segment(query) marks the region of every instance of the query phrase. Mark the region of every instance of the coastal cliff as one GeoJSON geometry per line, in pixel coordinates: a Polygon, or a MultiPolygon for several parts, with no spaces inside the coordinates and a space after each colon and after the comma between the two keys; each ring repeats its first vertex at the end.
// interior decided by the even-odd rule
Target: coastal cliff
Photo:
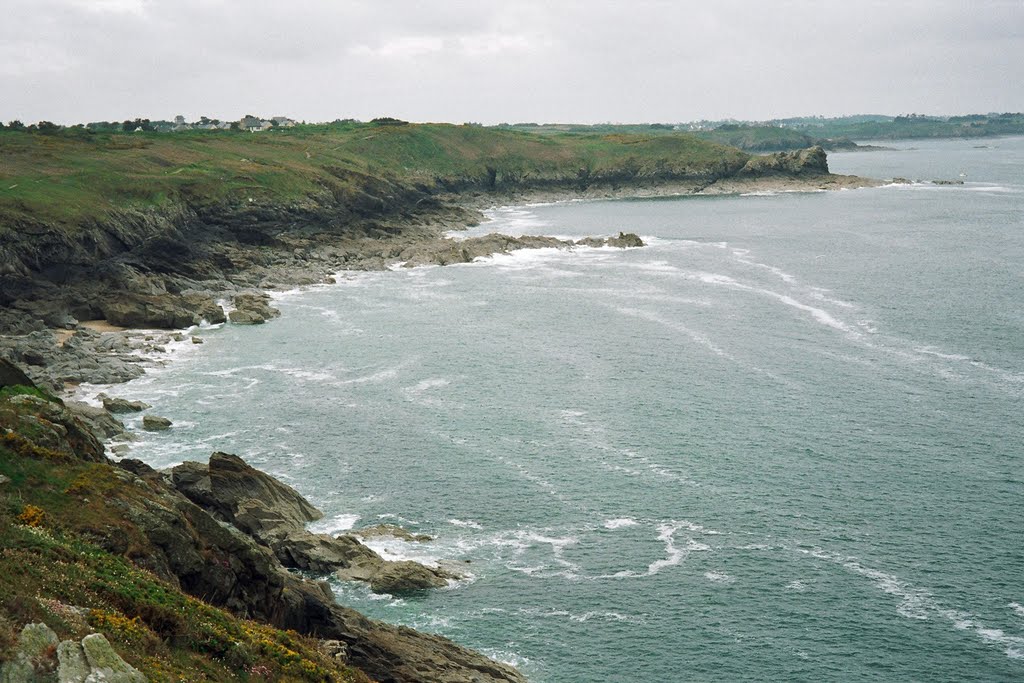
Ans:
{"type": "MultiPolygon", "coordinates": [[[[465,262],[486,254],[533,247],[643,246],[635,234],[568,242],[551,238],[492,235],[456,243],[443,233],[477,223],[484,207],[518,201],[860,186],[872,181],[830,174],[821,148],[761,157],[684,136],[569,135],[553,138],[457,126],[366,126],[261,139],[237,135],[177,138],[117,135],[86,139],[5,133],[0,140],[0,315],[0,530],[14,571],[0,581],[0,658],[16,656],[18,628],[43,622],[74,648],[93,632],[103,633],[127,664],[156,681],[199,670],[209,680],[247,680],[522,681],[517,671],[436,636],[376,622],[336,604],[325,583],[300,577],[294,570],[367,581],[375,591],[443,585],[453,574],[383,561],[353,538],[328,538],[304,530],[316,512],[236,457],[224,453],[162,474],[137,461],[109,461],[100,441],[124,429],[108,412],[55,397],[76,382],[113,383],[142,375],[139,354],[158,352],[167,335],[137,339],[97,331],[80,320],[136,328],[181,329],[202,321],[259,324],[275,316],[264,290],[318,283],[341,270],[465,262]]],[[[109,410],[130,409],[110,399],[109,410]]]]}
{"type": "Polygon", "coordinates": [[[270,512],[296,523],[295,534],[317,511],[297,493],[234,456],[215,453],[206,472],[205,496],[196,465],[170,474],[158,472],[138,461],[110,462],[90,429],[59,399],[33,385],[19,369],[0,360],[0,547],[0,680],[50,681],[38,656],[18,678],[18,635],[24,624],[44,623],[61,637],[75,642],[101,633],[128,664],[150,680],[243,680],[491,683],[525,681],[515,670],[440,637],[374,621],[336,603],[327,583],[293,574],[279,559],[284,548],[299,548],[302,539],[277,539],[272,544],[252,526],[254,496],[259,496],[264,522],[270,512]]]}
{"type": "Polygon", "coordinates": [[[218,316],[215,299],[236,291],[311,284],[340,269],[382,269],[412,244],[479,221],[481,207],[527,199],[735,191],[734,184],[787,181],[808,188],[866,184],[866,180],[830,175],[823,150],[760,157],[688,136],[586,135],[543,136],[466,126],[430,125],[361,126],[263,138],[237,134],[174,137],[114,135],[80,138],[5,132],[0,138],[0,332],[22,334],[45,328],[73,328],[78,320],[101,320],[128,327],[179,328],[218,316]]]}

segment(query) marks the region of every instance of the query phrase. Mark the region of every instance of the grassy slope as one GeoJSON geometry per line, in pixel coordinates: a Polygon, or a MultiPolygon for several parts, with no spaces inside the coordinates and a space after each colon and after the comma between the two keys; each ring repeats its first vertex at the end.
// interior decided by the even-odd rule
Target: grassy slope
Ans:
{"type": "Polygon", "coordinates": [[[0,131],[0,229],[33,220],[70,225],[101,218],[112,209],[159,205],[176,199],[196,204],[255,201],[290,202],[329,191],[339,198],[372,180],[433,186],[439,181],[486,178],[489,168],[502,176],[574,176],[582,169],[597,173],[625,165],[641,171],[701,172],[744,159],[743,153],[682,135],[538,135],[509,130],[440,124],[390,126],[353,124],[272,131],[257,134],[201,131],[180,133],[91,134],[72,131],[51,135],[0,131]]]}
{"type": "MultiPolygon", "coordinates": [[[[145,553],[148,542],[124,517],[123,507],[134,497],[147,495],[144,489],[124,485],[109,464],[84,462],[38,445],[26,422],[14,431],[0,435],[0,474],[11,479],[0,487],[0,662],[10,652],[22,624],[45,621],[62,638],[81,638],[89,632],[103,632],[121,656],[155,682],[187,680],[232,681],[367,681],[366,677],[321,653],[313,640],[255,622],[243,620],[186,595],[118,555],[111,554],[88,542],[92,531],[116,529],[124,537],[128,553],[145,553]]],[[[26,392],[8,392],[0,398],[0,413],[22,412],[7,397],[26,392]]]]}

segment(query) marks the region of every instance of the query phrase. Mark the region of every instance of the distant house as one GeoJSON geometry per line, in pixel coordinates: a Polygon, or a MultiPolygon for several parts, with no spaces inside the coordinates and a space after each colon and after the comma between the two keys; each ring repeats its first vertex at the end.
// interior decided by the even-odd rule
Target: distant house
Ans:
{"type": "Polygon", "coordinates": [[[297,123],[297,122],[287,117],[283,116],[274,116],[271,120],[277,127],[288,128],[294,127],[297,123]]]}
{"type": "Polygon", "coordinates": [[[258,132],[271,129],[273,126],[272,122],[268,120],[263,120],[256,117],[247,115],[239,121],[240,128],[241,128],[250,132],[258,132]]]}

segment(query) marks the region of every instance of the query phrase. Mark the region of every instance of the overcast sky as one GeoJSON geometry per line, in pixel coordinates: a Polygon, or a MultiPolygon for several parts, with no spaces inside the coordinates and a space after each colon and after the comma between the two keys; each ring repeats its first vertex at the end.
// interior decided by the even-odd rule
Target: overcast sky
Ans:
{"type": "Polygon", "coordinates": [[[132,118],[239,118],[242,114],[285,115],[312,121],[389,115],[416,121],[543,122],[676,122],[707,118],[765,119],[792,115],[872,113],[958,113],[1024,110],[1024,0],[778,0],[628,1],[586,0],[437,2],[390,0],[3,0],[0,25],[0,119],[67,123],[132,118]]]}

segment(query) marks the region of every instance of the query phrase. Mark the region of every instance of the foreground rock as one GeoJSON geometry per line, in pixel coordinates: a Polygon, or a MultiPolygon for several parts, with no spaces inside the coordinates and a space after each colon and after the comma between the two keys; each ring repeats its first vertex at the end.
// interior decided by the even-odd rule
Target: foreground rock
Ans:
{"type": "Polygon", "coordinates": [[[462,578],[456,573],[411,562],[391,562],[383,558],[352,535],[333,536],[313,533],[305,528],[307,523],[320,519],[324,515],[289,486],[250,466],[237,456],[219,452],[212,455],[208,465],[188,461],[172,469],[169,478],[177,490],[221,520],[231,525],[269,550],[286,567],[324,574],[335,572],[340,579],[366,581],[377,592],[405,592],[445,586],[450,579],[462,578]]]}
{"type": "Polygon", "coordinates": [[[14,656],[11,660],[0,665],[0,680],[4,683],[40,683],[52,681],[63,683],[146,683],[147,678],[121,658],[112,648],[104,635],[95,633],[86,636],[79,642],[71,640],[60,641],[55,632],[43,623],[27,624],[22,630],[14,656]]]}

